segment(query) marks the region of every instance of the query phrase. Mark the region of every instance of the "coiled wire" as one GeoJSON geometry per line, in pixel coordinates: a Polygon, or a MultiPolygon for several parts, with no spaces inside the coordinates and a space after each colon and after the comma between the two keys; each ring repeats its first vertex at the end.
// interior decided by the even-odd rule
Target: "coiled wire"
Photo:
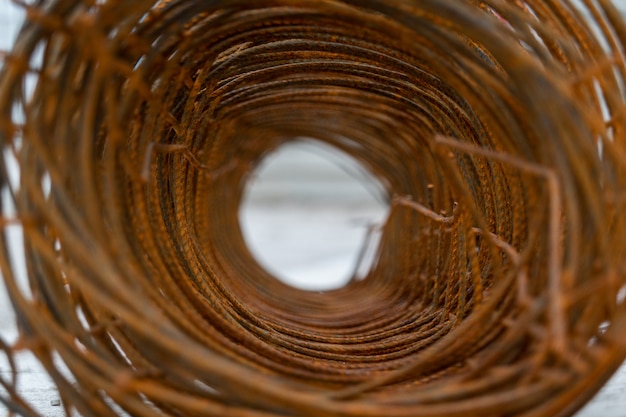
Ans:
{"type": "MultiPolygon", "coordinates": [[[[624,24],[610,1],[338,0],[121,1],[47,0],[25,5],[28,17],[12,50],[5,53],[0,78],[0,126],[3,232],[0,267],[21,330],[18,342],[1,346],[10,361],[20,349],[32,350],[55,382],[68,415],[205,416],[540,416],[571,415],[600,388],[625,357],[625,157],[624,24]],[[311,137],[349,153],[383,183],[391,203],[374,266],[366,276],[332,292],[307,292],[284,285],[256,264],[242,237],[237,216],[246,183],[259,160],[282,144],[301,136],[311,137]],[[12,253],[14,228],[23,235],[26,271],[12,253]]],[[[12,411],[36,415],[16,390],[15,380],[1,380],[7,394],[0,398],[12,411]]]]}

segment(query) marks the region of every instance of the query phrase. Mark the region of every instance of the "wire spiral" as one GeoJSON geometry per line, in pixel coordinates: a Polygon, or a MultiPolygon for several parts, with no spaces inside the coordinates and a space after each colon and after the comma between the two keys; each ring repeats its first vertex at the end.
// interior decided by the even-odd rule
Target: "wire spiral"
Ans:
{"type": "MultiPolygon", "coordinates": [[[[32,350],[54,380],[68,415],[107,416],[123,412],[136,416],[542,416],[571,415],[595,393],[626,357],[625,265],[626,97],[624,54],[626,27],[610,1],[526,0],[417,0],[113,1],[47,0],[25,5],[28,17],[12,50],[4,54],[0,80],[0,125],[3,238],[0,245],[0,268],[20,326],[20,338],[14,345],[0,344],[10,361],[20,349],[32,350]],[[381,181],[392,201],[374,266],[366,277],[337,290],[319,293],[297,290],[277,281],[256,263],[243,241],[237,215],[246,181],[265,154],[299,136],[312,137],[349,153],[381,181]],[[25,271],[13,255],[16,243],[9,231],[17,228],[23,236],[25,271]]],[[[1,380],[7,394],[0,400],[17,413],[37,415],[15,389],[15,380],[1,380]]]]}

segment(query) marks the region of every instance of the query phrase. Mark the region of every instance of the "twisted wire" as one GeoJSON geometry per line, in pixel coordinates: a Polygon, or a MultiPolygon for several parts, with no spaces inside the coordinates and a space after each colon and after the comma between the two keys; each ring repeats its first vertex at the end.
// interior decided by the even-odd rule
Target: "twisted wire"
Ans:
{"type": "MultiPolygon", "coordinates": [[[[9,362],[23,348],[33,352],[57,385],[67,415],[206,416],[570,416],[594,394],[622,362],[626,352],[625,278],[626,226],[623,219],[626,160],[624,58],[626,28],[613,4],[603,0],[486,0],[328,0],[132,1],[47,0],[23,5],[28,15],[13,48],[4,54],[0,78],[0,185],[2,193],[0,268],[21,331],[18,341],[0,345],[9,362]],[[310,137],[346,152],[380,180],[391,203],[374,264],[365,277],[336,290],[310,293],[283,284],[257,264],[241,236],[238,214],[246,184],[264,156],[297,137],[310,137]],[[24,246],[24,270],[14,255],[16,245],[24,246]]],[[[16,413],[38,415],[17,391],[15,377],[0,381],[6,392],[0,400],[16,413]]]]}

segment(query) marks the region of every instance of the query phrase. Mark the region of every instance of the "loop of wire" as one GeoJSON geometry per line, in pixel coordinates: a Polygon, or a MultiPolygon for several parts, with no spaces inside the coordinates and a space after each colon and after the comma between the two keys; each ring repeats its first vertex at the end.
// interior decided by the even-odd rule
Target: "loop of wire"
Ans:
{"type": "MultiPolygon", "coordinates": [[[[419,0],[116,1],[48,0],[22,4],[28,17],[12,50],[3,53],[0,77],[0,185],[2,193],[0,268],[21,331],[17,342],[0,344],[11,365],[20,349],[34,353],[58,387],[67,415],[216,416],[548,416],[572,414],[590,398],[622,362],[626,352],[625,272],[626,226],[623,215],[626,174],[624,22],[609,1],[527,0],[419,0]],[[299,137],[314,138],[350,154],[384,184],[391,203],[373,267],[366,276],[330,292],[305,292],[282,284],[255,262],[239,231],[238,212],[246,182],[261,159],[279,145],[299,137]],[[23,262],[16,258],[16,245],[24,249],[23,262]]],[[[0,400],[16,413],[37,415],[17,390],[14,376],[0,379],[5,391],[0,400]]]]}

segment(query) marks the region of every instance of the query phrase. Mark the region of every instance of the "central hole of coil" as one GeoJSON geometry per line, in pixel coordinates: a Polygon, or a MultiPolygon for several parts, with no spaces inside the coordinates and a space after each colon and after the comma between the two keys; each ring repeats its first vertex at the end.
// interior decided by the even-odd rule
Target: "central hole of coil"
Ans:
{"type": "Polygon", "coordinates": [[[315,291],[331,290],[343,287],[352,280],[365,277],[374,263],[379,234],[376,226],[384,222],[389,210],[387,195],[382,184],[356,160],[339,149],[312,139],[300,139],[283,144],[262,159],[246,186],[239,216],[242,233],[251,253],[266,271],[284,283],[299,289],[315,291]]]}

